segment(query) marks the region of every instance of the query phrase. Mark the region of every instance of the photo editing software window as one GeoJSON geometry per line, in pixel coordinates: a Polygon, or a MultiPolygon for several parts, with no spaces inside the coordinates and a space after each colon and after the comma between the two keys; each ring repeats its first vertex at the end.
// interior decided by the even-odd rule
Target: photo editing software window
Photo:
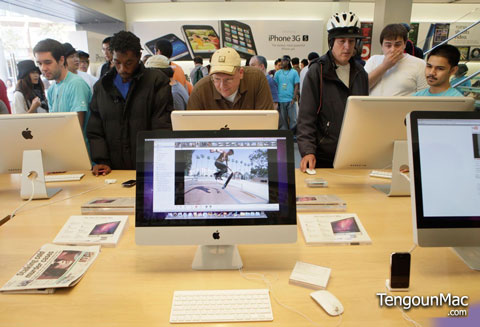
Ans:
{"type": "Polygon", "coordinates": [[[288,189],[286,151],[286,139],[282,137],[274,137],[252,138],[248,137],[218,138],[168,138],[145,140],[153,145],[151,199],[151,212],[154,217],[167,221],[183,220],[193,222],[197,220],[236,220],[255,221],[281,217],[288,209],[287,197],[288,189]]]}
{"type": "Polygon", "coordinates": [[[478,204],[480,200],[480,120],[444,119],[418,119],[418,133],[422,189],[424,217],[473,217],[478,215],[478,204]]]}

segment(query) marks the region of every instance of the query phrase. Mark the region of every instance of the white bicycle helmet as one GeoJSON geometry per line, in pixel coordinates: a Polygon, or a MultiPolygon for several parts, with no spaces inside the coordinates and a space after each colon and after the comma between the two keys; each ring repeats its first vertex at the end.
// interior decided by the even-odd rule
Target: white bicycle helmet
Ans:
{"type": "Polygon", "coordinates": [[[336,13],[330,17],[327,23],[327,27],[328,35],[329,40],[333,38],[346,37],[362,38],[359,19],[354,12],[343,12],[341,13],[336,13]]]}

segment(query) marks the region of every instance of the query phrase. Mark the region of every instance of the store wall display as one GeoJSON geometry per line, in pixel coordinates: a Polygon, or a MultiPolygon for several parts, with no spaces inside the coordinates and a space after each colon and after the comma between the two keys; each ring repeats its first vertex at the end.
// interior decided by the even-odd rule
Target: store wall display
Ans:
{"type": "Polygon", "coordinates": [[[449,35],[449,32],[450,24],[446,23],[448,24],[434,24],[434,31],[433,38],[432,47],[434,47],[447,39],[449,35]]]}
{"type": "Polygon", "coordinates": [[[466,46],[457,46],[458,49],[460,53],[460,59],[461,61],[465,61],[469,60],[470,47],[466,46]]]}
{"type": "Polygon", "coordinates": [[[480,59],[480,48],[478,47],[475,47],[474,49],[473,47],[470,53],[469,58],[471,60],[479,61],[480,59]]]}
{"type": "Polygon", "coordinates": [[[236,49],[240,56],[245,59],[258,54],[272,60],[285,55],[293,57],[306,58],[310,52],[323,53],[324,22],[320,20],[304,20],[300,21],[254,20],[239,21],[233,20],[205,20],[203,21],[175,21],[137,22],[132,24],[132,31],[140,38],[145,50],[153,54],[156,41],[160,39],[167,39],[172,43],[174,51],[171,57],[175,60],[192,60],[196,55],[205,58],[210,58],[211,54],[221,47],[230,47],[236,49]]]}
{"type": "Polygon", "coordinates": [[[207,25],[182,25],[182,34],[186,43],[191,57],[193,58],[198,56],[204,58],[210,58],[213,53],[220,48],[220,40],[213,26],[207,25]]]}
{"type": "Polygon", "coordinates": [[[236,21],[220,21],[220,27],[222,36],[223,46],[226,47],[231,47],[236,49],[242,57],[248,57],[253,55],[257,55],[257,52],[254,39],[252,30],[249,25],[236,21]]]}
{"type": "Polygon", "coordinates": [[[413,45],[417,46],[419,30],[419,23],[410,23],[410,30],[408,36],[408,38],[412,41],[413,45]]]}
{"type": "Polygon", "coordinates": [[[151,54],[155,54],[155,46],[156,42],[163,39],[169,41],[172,45],[172,53],[171,60],[191,60],[192,58],[187,47],[186,43],[179,38],[174,34],[170,33],[170,34],[165,35],[147,42],[145,44],[147,51],[151,53],[151,54]]]}
{"type": "Polygon", "coordinates": [[[366,61],[370,58],[371,54],[372,33],[373,23],[374,22],[362,22],[361,25],[361,32],[363,36],[362,43],[362,49],[361,58],[366,61]]]}
{"type": "MultiPolygon", "coordinates": [[[[480,61],[480,26],[475,26],[447,42],[457,47],[461,54],[461,60],[466,61],[480,61]]],[[[431,24],[425,41],[428,48],[431,48],[452,37],[472,24],[467,22],[465,23],[435,23],[431,24]],[[431,46],[429,47],[428,46],[431,40],[431,46]]]]}
{"type": "MultiPolygon", "coordinates": [[[[466,31],[460,35],[448,42],[456,46],[468,46],[478,48],[480,48],[480,26],[478,25],[466,31]]],[[[451,37],[474,23],[470,22],[468,23],[450,23],[450,30],[449,37],[451,37]]]]}

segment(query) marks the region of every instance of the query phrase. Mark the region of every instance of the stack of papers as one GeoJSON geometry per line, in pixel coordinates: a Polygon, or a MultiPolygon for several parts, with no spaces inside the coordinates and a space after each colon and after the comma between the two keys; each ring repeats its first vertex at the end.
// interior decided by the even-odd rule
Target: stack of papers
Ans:
{"type": "Polygon", "coordinates": [[[327,194],[325,195],[298,195],[296,198],[296,205],[297,211],[346,211],[346,202],[337,196],[332,194],[327,194]]]}
{"type": "Polygon", "coordinates": [[[81,213],[85,215],[119,215],[126,214],[128,215],[135,214],[135,198],[131,197],[118,197],[114,198],[95,198],[86,203],[81,206],[81,213]]]}

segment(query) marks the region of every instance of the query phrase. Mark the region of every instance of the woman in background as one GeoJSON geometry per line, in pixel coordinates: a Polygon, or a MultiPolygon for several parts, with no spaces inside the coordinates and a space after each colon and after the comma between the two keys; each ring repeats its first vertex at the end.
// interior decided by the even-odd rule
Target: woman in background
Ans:
{"type": "Polygon", "coordinates": [[[24,113],[48,112],[48,107],[45,95],[43,83],[40,79],[40,69],[36,66],[32,60],[22,60],[17,65],[19,71],[17,78],[18,80],[14,94],[13,107],[13,113],[19,114],[24,113]]]}

